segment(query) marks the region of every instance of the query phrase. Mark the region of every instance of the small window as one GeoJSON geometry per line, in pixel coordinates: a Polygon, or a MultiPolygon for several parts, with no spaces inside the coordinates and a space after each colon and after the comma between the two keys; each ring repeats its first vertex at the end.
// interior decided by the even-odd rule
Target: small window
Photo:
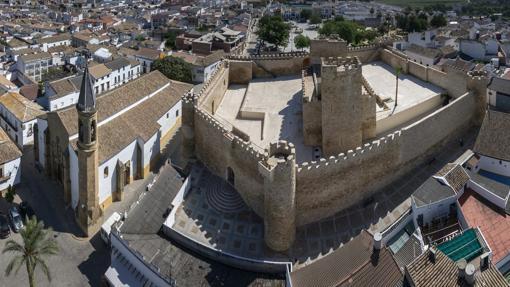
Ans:
{"type": "Polygon", "coordinates": [[[176,117],[180,116],[179,115],[179,110],[176,110],[176,117]]]}
{"type": "Polygon", "coordinates": [[[169,113],[167,113],[166,116],[167,120],[169,117],[169,113]]]}
{"type": "Polygon", "coordinates": [[[109,174],[109,170],[108,167],[105,167],[104,170],[104,178],[107,178],[109,174]]]}

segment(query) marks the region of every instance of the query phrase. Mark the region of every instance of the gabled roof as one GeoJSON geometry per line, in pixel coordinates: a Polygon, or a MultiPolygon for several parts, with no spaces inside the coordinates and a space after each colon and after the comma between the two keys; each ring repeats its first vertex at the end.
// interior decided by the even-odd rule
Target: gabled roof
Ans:
{"type": "MultiPolygon", "coordinates": [[[[432,261],[429,257],[429,252],[425,252],[405,268],[414,287],[445,286],[460,286],[464,287],[473,286],[468,284],[464,279],[460,279],[458,273],[458,268],[455,262],[450,259],[442,252],[437,250],[435,261],[432,261]]],[[[482,272],[478,271],[475,275],[475,282],[474,286],[509,286],[502,274],[491,264],[487,269],[482,272]]]]}
{"type": "Polygon", "coordinates": [[[378,251],[374,251],[373,242],[373,237],[364,229],[361,233],[343,246],[326,256],[309,265],[296,270],[291,273],[292,286],[296,287],[311,286],[394,286],[403,281],[403,277],[397,264],[388,249],[384,248],[378,251]]]}
{"type": "Polygon", "coordinates": [[[484,119],[474,146],[473,151],[481,155],[501,160],[510,161],[510,114],[492,110],[488,110],[485,115],[484,119]]]}
{"type": "Polygon", "coordinates": [[[42,108],[36,103],[29,100],[20,94],[16,92],[9,92],[0,96],[0,103],[12,113],[18,120],[22,122],[26,122],[32,120],[41,115],[45,113],[42,108]]]}
{"type": "Polygon", "coordinates": [[[437,202],[456,195],[453,189],[452,189],[447,185],[442,183],[437,179],[433,177],[429,177],[419,188],[415,190],[413,194],[411,195],[415,203],[418,207],[427,205],[432,203],[437,202]]]}
{"type": "Polygon", "coordinates": [[[498,77],[492,77],[492,78],[488,86],[488,89],[493,90],[499,93],[505,94],[510,96],[510,80],[498,77]]]}

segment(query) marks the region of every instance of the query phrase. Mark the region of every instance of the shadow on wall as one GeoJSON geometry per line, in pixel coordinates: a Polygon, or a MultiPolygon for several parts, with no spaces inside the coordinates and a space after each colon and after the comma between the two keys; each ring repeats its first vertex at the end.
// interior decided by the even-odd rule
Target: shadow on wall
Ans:
{"type": "Polygon", "coordinates": [[[86,276],[91,287],[92,286],[101,286],[102,278],[105,273],[110,265],[111,262],[110,251],[102,240],[98,231],[88,242],[93,246],[94,250],[87,259],[78,265],[80,272],[86,276]]]}

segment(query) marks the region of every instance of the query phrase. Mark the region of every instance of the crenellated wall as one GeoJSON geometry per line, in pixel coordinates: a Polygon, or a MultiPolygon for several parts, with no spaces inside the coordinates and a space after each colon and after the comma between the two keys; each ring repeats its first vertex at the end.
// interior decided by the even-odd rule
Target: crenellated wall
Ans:
{"type": "Polygon", "coordinates": [[[399,52],[385,49],[380,52],[381,60],[394,68],[401,68],[403,73],[410,74],[424,81],[429,82],[446,90],[451,97],[456,98],[466,93],[467,91],[467,83],[468,77],[465,71],[457,69],[451,69],[447,72],[440,71],[432,67],[425,66],[412,61],[399,52]]]}
{"type": "Polygon", "coordinates": [[[229,85],[229,71],[228,62],[222,62],[218,68],[211,76],[211,81],[207,81],[202,88],[198,94],[198,102],[201,107],[202,108],[211,113],[214,114],[222,100],[229,85]]]}
{"type": "Polygon", "coordinates": [[[305,162],[297,165],[296,204],[296,225],[298,226],[319,220],[332,215],[339,211],[372,195],[377,191],[422,162],[430,155],[438,151],[445,140],[456,137],[473,124],[476,107],[476,96],[472,93],[467,93],[454,101],[430,115],[411,125],[372,142],[344,153],[314,162],[305,162]]]}

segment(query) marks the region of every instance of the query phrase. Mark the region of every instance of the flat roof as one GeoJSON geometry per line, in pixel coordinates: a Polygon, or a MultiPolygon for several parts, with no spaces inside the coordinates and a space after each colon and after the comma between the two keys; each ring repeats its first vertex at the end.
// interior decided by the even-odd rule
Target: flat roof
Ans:
{"type": "Polygon", "coordinates": [[[493,253],[493,261],[497,263],[507,255],[510,253],[510,231],[510,215],[506,214],[505,211],[497,207],[472,190],[468,188],[459,199],[460,206],[465,219],[470,227],[479,227],[493,253]]]}
{"type": "MultiPolygon", "coordinates": [[[[383,62],[378,61],[362,65],[362,74],[373,89],[376,94],[380,96],[390,109],[385,111],[377,105],[377,120],[388,117],[392,113],[395,101],[396,85],[396,78],[395,69],[383,62]]],[[[397,101],[398,105],[393,113],[397,113],[406,110],[427,100],[446,92],[443,89],[430,83],[428,83],[408,74],[400,73],[398,83],[398,96],[397,101]]]]}
{"type": "Polygon", "coordinates": [[[279,140],[286,140],[293,143],[296,148],[297,162],[311,161],[313,157],[313,147],[304,145],[304,139],[302,131],[302,108],[301,97],[302,81],[301,76],[283,76],[270,79],[266,78],[254,79],[247,85],[231,85],[226,92],[224,97],[215,114],[216,118],[220,121],[233,126],[250,136],[251,142],[262,149],[266,147],[272,142],[279,140]],[[257,118],[245,116],[245,113],[259,113],[257,118]],[[267,115],[262,119],[263,114],[267,115]]]}

